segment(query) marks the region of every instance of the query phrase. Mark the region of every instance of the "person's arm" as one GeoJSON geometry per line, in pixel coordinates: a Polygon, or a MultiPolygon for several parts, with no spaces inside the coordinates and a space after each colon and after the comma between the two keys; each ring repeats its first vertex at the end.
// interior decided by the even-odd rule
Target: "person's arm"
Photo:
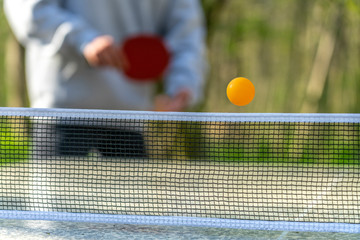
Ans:
{"type": "Polygon", "coordinates": [[[166,41],[169,46],[172,53],[172,60],[169,69],[165,78],[165,92],[166,96],[158,96],[155,100],[155,104],[156,110],[171,111],[180,111],[196,104],[201,100],[203,92],[207,64],[206,59],[205,29],[202,9],[198,1],[194,0],[173,0],[166,24],[166,32],[165,37],[166,41]]]}
{"type": "Polygon", "coordinates": [[[64,51],[77,51],[82,56],[85,46],[101,35],[96,30],[91,27],[80,17],[75,15],[61,7],[62,0],[4,0],[4,9],[8,20],[11,26],[13,31],[21,43],[26,46],[28,42],[34,41],[38,44],[42,44],[48,48],[49,54],[64,51]]]}

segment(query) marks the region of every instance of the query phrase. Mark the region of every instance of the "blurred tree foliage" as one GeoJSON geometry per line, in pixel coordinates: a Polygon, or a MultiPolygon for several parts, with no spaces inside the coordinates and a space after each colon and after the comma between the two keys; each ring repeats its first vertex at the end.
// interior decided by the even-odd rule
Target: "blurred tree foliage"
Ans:
{"type": "Polygon", "coordinates": [[[271,1],[261,0],[229,0],[222,11],[214,33],[209,43],[209,53],[211,68],[205,111],[252,112],[360,112],[360,0],[296,0],[292,1],[282,0],[271,1]],[[231,79],[238,76],[248,77],[255,85],[257,91],[254,101],[246,107],[241,107],[232,106],[226,98],[225,92],[227,84],[231,79]]]}
{"type": "MultiPolygon", "coordinates": [[[[202,0],[208,29],[208,40],[210,69],[203,111],[226,112],[353,112],[360,113],[360,0],[277,0],[273,1],[263,0],[202,0]],[[257,91],[254,101],[246,107],[237,107],[230,104],[225,95],[227,83],[233,78],[239,76],[247,77],[254,82],[257,91]]],[[[12,78],[21,77],[21,67],[14,65],[5,67],[5,49],[13,51],[6,56],[12,56],[9,61],[16,61],[16,57],[22,54],[11,39],[2,10],[2,0],[0,0],[1,7],[0,22],[0,106],[13,105],[27,105],[26,97],[14,96],[20,94],[24,89],[11,90],[11,83],[18,82],[12,78]]]]}
{"type": "Polygon", "coordinates": [[[0,106],[4,106],[6,105],[6,101],[7,95],[6,96],[5,77],[5,73],[4,75],[5,69],[5,47],[6,41],[9,31],[7,27],[7,26],[3,12],[3,7],[2,0],[0,0],[0,50],[0,106]]]}

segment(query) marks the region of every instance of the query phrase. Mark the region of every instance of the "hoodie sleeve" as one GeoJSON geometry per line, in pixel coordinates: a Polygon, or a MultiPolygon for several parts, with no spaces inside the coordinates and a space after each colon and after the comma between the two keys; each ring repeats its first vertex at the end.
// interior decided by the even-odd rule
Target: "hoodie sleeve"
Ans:
{"type": "Polygon", "coordinates": [[[171,50],[173,58],[166,76],[165,77],[165,90],[168,95],[174,96],[179,89],[186,88],[190,90],[192,94],[191,104],[192,106],[200,102],[202,97],[207,66],[206,57],[205,31],[203,14],[202,9],[198,1],[192,0],[174,0],[167,20],[166,29],[166,40],[171,50]]]}
{"type": "Polygon", "coordinates": [[[28,42],[35,41],[39,44],[43,44],[49,48],[50,54],[65,50],[76,51],[81,55],[84,46],[100,34],[92,28],[84,21],[79,17],[72,14],[61,7],[62,1],[60,0],[4,0],[4,8],[8,21],[19,41],[26,46],[28,42]]]}

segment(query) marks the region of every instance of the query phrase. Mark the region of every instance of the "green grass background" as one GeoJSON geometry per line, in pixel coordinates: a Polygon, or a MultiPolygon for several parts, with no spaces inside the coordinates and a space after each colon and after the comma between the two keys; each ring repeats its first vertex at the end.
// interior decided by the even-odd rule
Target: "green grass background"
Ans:
{"type": "Polygon", "coordinates": [[[29,131],[29,121],[23,118],[16,118],[0,117],[0,165],[7,164],[17,162],[23,162],[28,160],[30,156],[31,137],[29,131]]]}
{"type": "Polygon", "coordinates": [[[360,164],[360,123],[273,123],[230,123],[218,122],[209,124],[196,122],[166,123],[157,122],[153,127],[150,139],[158,148],[153,149],[153,152],[156,157],[167,159],[182,160],[190,159],[201,160],[239,162],[294,163],[298,164],[308,163],[315,164],[360,164]]]}
{"type": "MultiPolygon", "coordinates": [[[[170,160],[201,160],[223,162],[253,162],[310,164],[360,164],[360,123],[354,123],[246,123],[234,123],[214,122],[210,124],[195,122],[169,122],[155,121],[147,124],[149,127],[144,134],[149,152],[151,158],[170,160]]],[[[27,161],[31,155],[31,125],[29,119],[18,117],[0,117],[0,164],[6,164],[27,161]]]]}

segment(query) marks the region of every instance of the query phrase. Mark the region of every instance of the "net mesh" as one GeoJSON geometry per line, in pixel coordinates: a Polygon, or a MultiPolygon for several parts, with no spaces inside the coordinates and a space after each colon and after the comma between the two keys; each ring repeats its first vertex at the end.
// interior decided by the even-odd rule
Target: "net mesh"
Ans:
{"type": "Polygon", "coordinates": [[[109,111],[84,111],[11,109],[3,108],[0,113],[0,211],[5,212],[21,212],[97,214],[132,216],[187,217],[191,218],[281,222],[349,224],[360,226],[360,115],[287,115],[265,114],[257,116],[242,114],[176,114],[109,111]]]}

